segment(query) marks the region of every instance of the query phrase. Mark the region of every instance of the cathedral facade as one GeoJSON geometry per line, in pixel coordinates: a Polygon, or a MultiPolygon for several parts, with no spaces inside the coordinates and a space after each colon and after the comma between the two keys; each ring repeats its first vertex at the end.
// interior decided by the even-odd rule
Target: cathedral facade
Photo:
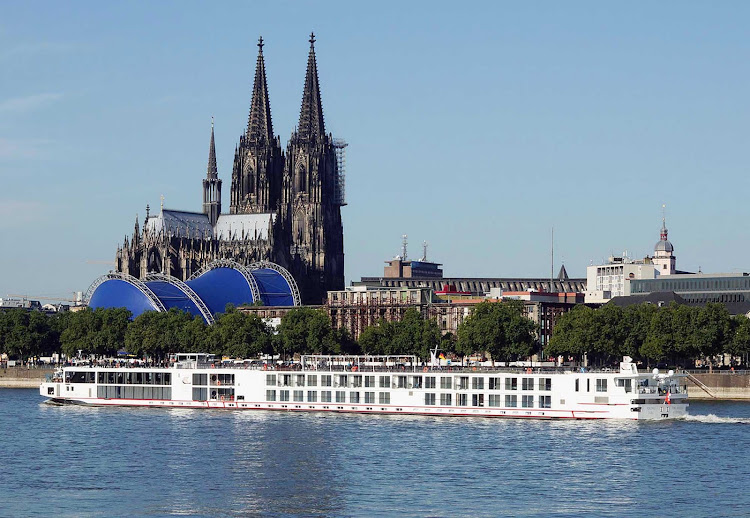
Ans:
{"type": "Polygon", "coordinates": [[[213,260],[228,259],[247,265],[261,261],[270,261],[288,269],[298,284],[304,304],[319,304],[325,302],[327,291],[344,289],[344,259],[341,211],[344,201],[342,169],[338,158],[345,144],[335,140],[325,130],[314,44],[315,38],[312,34],[298,126],[292,133],[284,152],[279,138],[273,131],[263,52],[263,39],[260,40],[247,129],[236,145],[231,182],[229,214],[222,214],[221,193],[222,182],[218,177],[213,126],[211,133],[207,174],[203,182],[203,212],[177,211],[161,207],[158,215],[151,215],[149,208],[142,229],[136,219],[134,233],[117,249],[116,270],[142,279],[150,272],[164,273],[185,281],[213,260]]]}

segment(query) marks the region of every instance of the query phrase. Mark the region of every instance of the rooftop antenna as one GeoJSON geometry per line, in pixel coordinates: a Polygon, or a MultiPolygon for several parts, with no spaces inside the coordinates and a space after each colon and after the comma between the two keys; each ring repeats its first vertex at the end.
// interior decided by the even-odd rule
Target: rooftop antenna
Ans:
{"type": "Polygon", "coordinates": [[[427,260],[427,255],[428,243],[429,242],[425,241],[423,243],[423,255],[421,261],[426,262],[427,260]]]}
{"type": "Polygon", "coordinates": [[[551,265],[550,288],[550,292],[554,291],[553,290],[554,274],[554,226],[552,226],[551,231],[551,265]]]}
{"type": "Polygon", "coordinates": [[[402,260],[405,261],[407,260],[407,253],[408,237],[405,233],[403,236],[402,234],[402,260]]]}

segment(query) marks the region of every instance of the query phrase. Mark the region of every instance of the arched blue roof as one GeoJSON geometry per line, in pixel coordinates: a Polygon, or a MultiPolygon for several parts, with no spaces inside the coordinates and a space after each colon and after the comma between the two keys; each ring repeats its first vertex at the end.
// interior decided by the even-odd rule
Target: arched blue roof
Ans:
{"type": "Polygon", "coordinates": [[[131,311],[134,318],[145,311],[158,309],[145,293],[140,290],[137,286],[128,280],[112,278],[106,280],[99,285],[90,297],[88,305],[93,309],[99,308],[124,307],[131,311]]]}
{"type": "Polygon", "coordinates": [[[250,271],[253,277],[254,277],[258,285],[263,304],[269,306],[295,306],[292,294],[292,289],[288,281],[279,271],[269,268],[259,268],[250,271]]]}
{"type": "Polygon", "coordinates": [[[196,305],[189,297],[186,293],[182,291],[179,287],[164,281],[147,281],[146,284],[159,299],[163,304],[167,310],[174,308],[196,315],[200,315],[200,311],[196,305]]]}
{"type": "Polygon", "coordinates": [[[207,323],[212,323],[213,315],[223,312],[228,303],[235,305],[252,304],[259,299],[267,306],[299,306],[299,294],[295,281],[285,269],[272,263],[258,263],[245,267],[231,261],[223,260],[209,265],[185,283],[165,275],[151,274],[144,282],[124,274],[111,273],[101,277],[92,284],[87,293],[90,308],[102,308],[127,307],[135,317],[148,310],[165,311],[173,307],[194,315],[200,315],[207,323]]]}
{"type": "Polygon", "coordinates": [[[205,272],[196,278],[186,282],[204,302],[212,314],[223,313],[228,302],[237,306],[243,304],[252,304],[254,299],[250,285],[240,270],[227,267],[219,267],[205,272]]]}

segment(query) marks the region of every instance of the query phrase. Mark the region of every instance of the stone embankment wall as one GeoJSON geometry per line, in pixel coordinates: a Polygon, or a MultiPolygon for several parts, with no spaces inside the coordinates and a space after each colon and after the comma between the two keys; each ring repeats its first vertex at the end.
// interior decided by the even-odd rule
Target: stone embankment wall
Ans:
{"type": "Polygon", "coordinates": [[[46,368],[29,368],[25,367],[9,367],[0,369],[0,388],[38,388],[45,379],[45,375],[54,373],[54,369],[46,368]]]}
{"type": "Polygon", "coordinates": [[[692,379],[688,378],[688,397],[694,399],[750,399],[750,372],[734,373],[724,371],[716,373],[707,373],[693,374],[692,376],[705,386],[710,395],[697,384],[692,379]]]}

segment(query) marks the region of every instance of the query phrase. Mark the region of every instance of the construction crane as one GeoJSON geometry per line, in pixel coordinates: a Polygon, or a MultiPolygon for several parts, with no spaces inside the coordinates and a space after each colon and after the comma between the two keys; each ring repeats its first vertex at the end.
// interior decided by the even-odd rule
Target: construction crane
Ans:
{"type": "Polygon", "coordinates": [[[19,298],[25,300],[46,300],[64,302],[70,302],[76,304],[82,304],[82,296],[78,297],[80,292],[73,292],[75,299],[69,299],[62,297],[38,296],[25,295],[15,294],[9,294],[7,298],[19,298]]]}

